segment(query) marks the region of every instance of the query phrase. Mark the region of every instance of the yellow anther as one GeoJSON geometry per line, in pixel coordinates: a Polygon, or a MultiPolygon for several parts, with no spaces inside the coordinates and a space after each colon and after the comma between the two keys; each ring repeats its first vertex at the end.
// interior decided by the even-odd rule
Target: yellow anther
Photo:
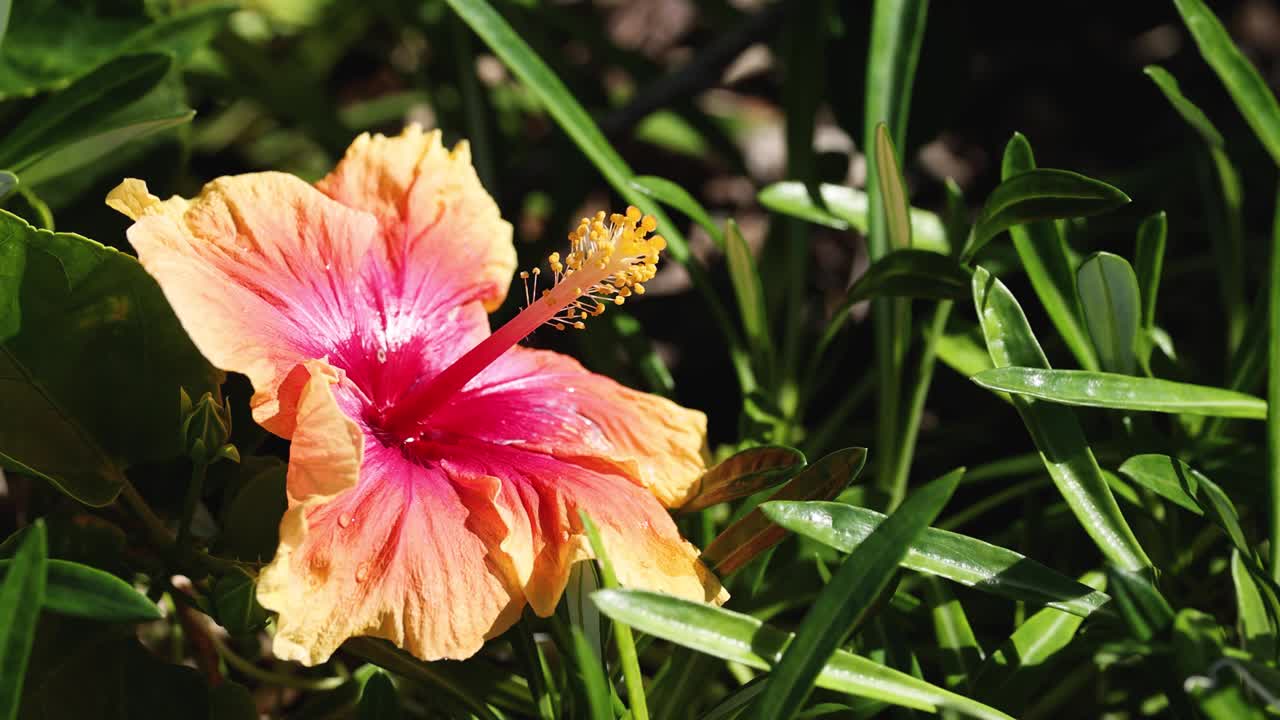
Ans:
{"type": "MultiPolygon", "coordinates": [[[[527,271],[522,271],[519,273],[519,277],[524,280],[525,280],[529,279],[530,275],[531,274],[527,271]]],[[[535,270],[536,272],[536,267],[535,270]]]]}
{"type": "Polygon", "coordinates": [[[573,323],[573,327],[578,330],[582,330],[585,329],[585,325],[582,321],[578,321],[573,323]]]}
{"type": "Polygon", "coordinates": [[[614,297],[613,301],[615,305],[623,305],[626,299],[621,295],[619,295],[614,297]]]}

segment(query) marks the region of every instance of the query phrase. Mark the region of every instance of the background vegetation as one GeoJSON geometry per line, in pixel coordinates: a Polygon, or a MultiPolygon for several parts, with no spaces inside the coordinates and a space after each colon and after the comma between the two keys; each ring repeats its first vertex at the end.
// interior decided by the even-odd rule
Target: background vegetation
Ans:
{"type": "MultiPolygon", "coordinates": [[[[1278,208],[1280,11],[1265,1],[1078,4],[799,0],[401,0],[212,2],[0,1],[0,204],[0,533],[0,717],[727,718],[907,716],[921,711],[981,717],[1262,717],[1280,711],[1280,511],[1280,293],[1278,208]],[[126,252],[125,221],[102,204],[122,176],[145,177],[155,193],[191,195],[216,176],[273,168],[317,180],[360,131],[394,132],[411,120],[470,141],[480,177],[514,225],[522,266],[558,249],[577,216],[631,202],[659,215],[671,252],[645,298],[572,334],[535,333],[527,343],[571,352],[593,369],[708,412],[715,465],[678,520],[734,594],[723,611],[613,586],[608,568],[582,565],[554,618],[527,618],[469,662],[423,664],[379,641],[351,640],[331,662],[311,670],[272,660],[265,644],[270,620],[252,599],[256,569],[274,553],[288,448],[247,417],[248,382],[213,371],[192,348],[156,286],[126,252]]],[[[518,311],[517,292],[494,320],[518,311]]]]}

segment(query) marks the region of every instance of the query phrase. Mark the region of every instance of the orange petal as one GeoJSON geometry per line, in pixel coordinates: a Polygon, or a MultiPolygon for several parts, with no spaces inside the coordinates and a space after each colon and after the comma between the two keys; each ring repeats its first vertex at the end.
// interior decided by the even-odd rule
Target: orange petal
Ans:
{"type": "Polygon", "coordinates": [[[128,179],[108,196],[108,204],[137,220],[127,233],[144,267],[156,279],[193,342],[215,367],[248,374],[256,391],[251,402],[255,418],[268,429],[287,438],[293,432],[293,417],[281,410],[276,391],[292,370],[307,359],[327,354],[338,340],[351,333],[347,320],[361,261],[377,228],[375,218],[341,205],[296,178],[278,172],[220,178],[209,184],[190,202],[177,197],[163,202],[148,193],[142,181],[128,179]]]}
{"type": "Polygon", "coordinates": [[[321,191],[350,207],[368,211],[379,218],[381,245],[392,267],[404,270],[408,284],[421,286],[446,285],[457,287],[458,303],[480,299],[490,311],[502,304],[517,263],[510,224],[501,219],[498,207],[481,184],[471,164],[469,146],[461,141],[451,153],[443,147],[439,130],[426,133],[415,123],[395,137],[363,134],[354,141],[335,170],[316,185],[321,191]]]}
{"type": "Polygon", "coordinates": [[[489,551],[500,544],[507,529],[492,510],[498,484],[481,478],[465,484],[453,484],[439,471],[408,462],[403,456],[370,439],[343,413],[333,391],[341,376],[327,363],[312,360],[304,366],[308,377],[297,397],[297,431],[293,438],[288,477],[289,507],[282,523],[280,545],[274,560],[259,574],[258,599],[264,607],[279,614],[272,650],[278,657],[312,665],[325,661],[346,638],[364,635],[385,638],[424,660],[465,658],[475,653],[487,638],[501,633],[517,619],[525,601],[512,584],[504,559],[489,551]]]}

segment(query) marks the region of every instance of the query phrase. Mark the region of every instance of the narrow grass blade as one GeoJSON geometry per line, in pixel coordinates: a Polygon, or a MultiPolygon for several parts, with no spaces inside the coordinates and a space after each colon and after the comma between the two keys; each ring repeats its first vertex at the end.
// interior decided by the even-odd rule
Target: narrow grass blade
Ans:
{"type": "MultiPolygon", "coordinates": [[[[1040,452],[1047,470],[1078,520],[1100,549],[1114,564],[1134,570],[1151,566],[1150,561],[1119,509],[1075,416],[1068,408],[1015,395],[1014,403],[1040,452]]],[[[979,266],[973,277],[974,301],[993,364],[998,368],[1014,365],[1048,369],[1048,363],[1016,299],[1001,282],[979,266]]]]}
{"type": "Polygon", "coordinates": [[[946,676],[946,684],[949,689],[958,690],[969,685],[984,659],[983,653],[961,604],[944,584],[937,579],[929,578],[924,586],[937,644],[946,676]]]}
{"type": "Polygon", "coordinates": [[[639,176],[631,179],[631,185],[640,192],[682,212],[704,229],[722,251],[725,251],[725,241],[723,232],[704,207],[681,186],[670,180],[655,176],[639,176]]]}
{"type": "Polygon", "coordinates": [[[875,151],[880,189],[884,204],[884,212],[890,247],[900,249],[911,248],[911,225],[907,195],[893,140],[890,136],[887,125],[882,122],[875,127],[875,151]]]}
{"type": "MultiPolygon", "coordinates": [[[[746,565],[749,561],[785,538],[787,532],[769,520],[758,507],[722,531],[704,551],[702,557],[720,576],[726,576],[746,565]]],[[[865,448],[847,448],[831,453],[808,466],[771,497],[775,500],[827,500],[836,496],[856,478],[865,463],[867,453],[865,448]]]]}
{"type": "Polygon", "coordinates": [[[1206,197],[1205,207],[1207,227],[1215,228],[1211,238],[1222,299],[1227,315],[1226,327],[1230,346],[1236,348],[1244,328],[1247,312],[1242,284],[1238,281],[1244,274],[1243,258],[1244,252],[1243,185],[1239,174],[1226,152],[1226,146],[1223,136],[1202,111],[1183,95],[1177,80],[1161,67],[1152,65],[1144,68],[1144,72],[1157,86],[1176,111],[1204,142],[1205,158],[1198,169],[1206,197]]]}
{"type": "Polygon", "coordinates": [[[817,675],[848,634],[860,624],[888,584],[914,541],[937,517],[957,486],[964,470],[957,470],[917,490],[896,511],[880,524],[854,549],[819,595],[802,622],[799,630],[770,676],[766,690],[754,707],[756,716],[786,720],[795,715],[811,692],[817,675]]]}
{"type": "MultiPolygon", "coordinates": [[[[1038,221],[1012,227],[1008,230],[1015,249],[1036,294],[1054,326],[1081,366],[1086,369],[1097,369],[1097,359],[1082,322],[1082,314],[1077,297],[1074,272],[1063,235],[1053,221],[1038,221]]],[[[1020,133],[1015,133],[1006,146],[1002,163],[1002,178],[1006,180],[1037,167],[1029,141],[1020,133]]]]}
{"type": "MultiPolygon", "coordinates": [[[[776,665],[795,636],[745,614],[648,591],[634,590],[600,590],[592,597],[606,615],[637,630],[722,659],[767,671],[776,665]]],[[[1000,711],[843,650],[837,650],[822,668],[816,679],[817,686],[838,692],[929,712],[947,708],[978,718],[1008,718],[1000,711]]]]}
{"type": "MultiPolygon", "coordinates": [[[[44,609],[67,615],[107,622],[142,622],[161,619],[161,612],[152,602],[128,584],[111,574],[85,565],[64,560],[50,559],[47,563],[47,578],[45,589],[44,609]]],[[[15,560],[0,560],[0,580],[8,575],[15,560]]]]}
{"type": "Polygon", "coordinates": [[[679,508],[679,512],[694,512],[721,503],[748,496],[767,489],[787,480],[807,464],[804,454],[793,448],[782,446],[760,446],[743,450],[718,463],[703,474],[690,498],[679,508]]]}
{"type": "Polygon", "coordinates": [[[1141,314],[1140,359],[1146,367],[1154,345],[1151,335],[1155,329],[1155,317],[1167,239],[1167,218],[1165,212],[1161,211],[1146,218],[1139,227],[1137,235],[1134,270],[1136,275],[1141,297],[1141,314]]]}
{"type": "MultiPolygon", "coordinates": [[[[823,204],[816,203],[803,183],[792,181],[782,181],[766,186],[757,195],[757,199],[766,209],[838,230],[855,230],[864,234],[868,227],[868,198],[866,193],[855,189],[833,184],[821,184],[818,192],[823,204]]],[[[947,254],[950,248],[941,219],[932,212],[912,207],[909,211],[913,243],[916,248],[947,254]]]]}
{"type": "Polygon", "coordinates": [[[1110,210],[1130,202],[1127,195],[1111,185],[1070,171],[1036,168],[1003,180],[989,195],[975,222],[961,260],[967,262],[999,233],[1014,226],[1036,221],[1090,216],[1110,210]]]}
{"type": "Polygon", "coordinates": [[[1256,658],[1267,660],[1273,659],[1276,654],[1276,629],[1268,610],[1260,589],[1241,557],[1239,550],[1232,550],[1231,573],[1236,600],[1237,616],[1237,628],[1243,649],[1256,658]]]}
{"type": "Polygon", "coordinates": [[[1280,108],[1266,81],[1236,45],[1222,24],[1202,0],[1173,0],[1205,60],[1217,74],[1248,123],[1276,163],[1280,165],[1280,108]]]}
{"type": "Polygon", "coordinates": [[[0,588],[0,720],[16,720],[21,699],[27,663],[34,640],[40,609],[45,599],[47,548],[46,530],[43,521],[37,520],[18,549],[0,588]]]}
{"type": "MultiPolygon", "coordinates": [[[[1046,604],[1083,617],[1091,614],[1108,602],[1107,596],[1018,553],[968,536],[928,527],[910,543],[901,564],[905,568],[943,578],[986,592],[1027,602],[1046,604]]],[[[884,520],[886,516],[873,510],[835,502],[768,502],[761,507],[765,514],[784,528],[845,552],[854,551],[884,520]]]]}
{"type": "Polygon", "coordinates": [[[1270,270],[1268,284],[1268,318],[1266,338],[1267,348],[1267,396],[1269,411],[1267,415],[1266,434],[1268,487],[1270,495],[1269,518],[1270,560],[1269,567],[1273,579],[1280,580],[1280,329],[1276,329],[1280,323],[1280,194],[1278,192],[1270,248],[1270,270]]]}
{"type": "MultiPolygon", "coordinates": [[[[1046,608],[1034,614],[1019,626],[999,648],[992,652],[980,670],[975,680],[975,696],[1010,705],[1019,704],[1052,679],[1046,671],[1052,670],[1050,663],[1071,644],[1084,619],[1052,608],[1046,608]]],[[[1090,573],[1081,578],[1081,582],[1100,591],[1107,589],[1105,577],[1100,573],[1090,573]]]]}
{"type": "Polygon", "coordinates": [[[1151,378],[1078,370],[1053,370],[1030,367],[998,367],[980,373],[972,378],[975,383],[985,388],[1060,404],[1115,409],[1215,416],[1261,420],[1265,419],[1268,405],[1262,399],[1234,391],[1151,378]]]}
{"type": "Polygon", "coordinates": [[[1174,611],[1169,603],[1154,585],[1148,572],[1144,571],[1129,572],[1114,566],[1106,569],[1108,580],[1108,588],[1113,598],[1114,609],[1128,628],[1131,635],[1139,641],[1150,641],[1166,629],[1174,620],[1174,611]]]}
{"type": "Polygon", "coordinates": [[[1077,286],[1086,324],[1102,369],[1109,372],[1133,375],[1137,365],[1136,342],[1141,321],[1141,306],[1137,277],[1127,261],[1111,253],[1100,252],[1092,255],[1083,262],[1077,272],[1077,286]]]}
{"type": "MultiPolygon", "coordinates": [[[[635,720],[648,720],[648,712],[642,675],[634,641],[630,627],[621,624],[615,626],[615,638],[626,684],[630,706],[631,716],[635,720]]],[[[605,550],[604,544],[594,523],[583,509],[579,514],[601,572],[603,583],[606,589],[618,588],[619,584],[611,562],[605,550]]]]}
{"type": "Polygon", "coordinates": [[[770,337],[765,299],[758,268],[750,249],[734,221],[730,219],[727,223],[727,230],[725,234],[726,258],[730,279],[739,308],[742,324],[749,347],[762,367],[772,355],[772,343],[770,337]]]}

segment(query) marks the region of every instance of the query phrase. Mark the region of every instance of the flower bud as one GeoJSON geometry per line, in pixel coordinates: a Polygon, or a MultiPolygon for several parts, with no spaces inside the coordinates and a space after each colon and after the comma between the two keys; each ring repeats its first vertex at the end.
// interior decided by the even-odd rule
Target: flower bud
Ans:
{"type": "Polygon", "coordinates": [[[208,391],[194,404],[185,389],[180,389],[183,446],[193,463],[208,465],[225,458],[239,463],[238,449],[227,443],[231,429],[231,418],[229,408],[217,400],[208,391]]]}

